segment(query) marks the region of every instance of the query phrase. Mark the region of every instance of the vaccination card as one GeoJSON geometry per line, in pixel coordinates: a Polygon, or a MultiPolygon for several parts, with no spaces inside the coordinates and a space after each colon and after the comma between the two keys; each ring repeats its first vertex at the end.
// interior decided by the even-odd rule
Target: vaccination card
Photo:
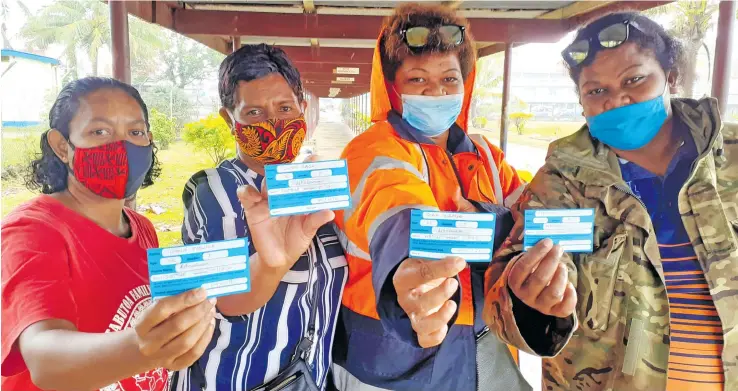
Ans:
{"type": "Polygon", "coordinates": [[[549,238],[556,244],[560,245],[564,252],[575,253],[591,253],[593,249],[594,209],[552,209],[548,210],[525,210],[525,216],[524,239],[523,244],[526,251],[536,245],[539,241],[549,238]]]}
{"type": "Polygon", "coordinates": [[[463,258],[468,262],[490,262],[492,257],[495,225],[495,215],[479,213],[435,212],[429,211],[411,210],[410,237],[410,256],[415,258],[430,259],[441,259],[448,256],[457,256],[463,258]]]}
{"type": "Polygon", "coordinates": [[[312,213],[321,210],[329,210],[346,209],[351,207],[351,201],[346,160],[331,160],[318,162],[268,165],[265,169],[270,216],[277,216],[312,213]]]}
{"type": "Polygon", "coordinates": [[[245,238],[237,239],[174,247],[151,249],[147,250],[151,293],[153,299],[161,298],[178,294],[201,287],[205,288],[209,297],[215,297],[250,292],[249,247],[249,241],[245,238]]]}

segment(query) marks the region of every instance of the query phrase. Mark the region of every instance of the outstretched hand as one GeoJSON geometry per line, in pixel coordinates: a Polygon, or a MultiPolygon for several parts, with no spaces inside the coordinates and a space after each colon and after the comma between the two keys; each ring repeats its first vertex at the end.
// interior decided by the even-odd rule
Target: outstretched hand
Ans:
{"type": "Polygon", "coordinates": [[[298,259],[308,248],[318,229],[334,218],[334,211],[326,210],[304,215],[278,216],[279,217],[270,216],[265,182],[264,180],[261,193],[252,187],[243,186],[238,189],[238,197],[244,209],[246,219],[250,233],[251,240],[262,261],[268,266],[276,268],[291,268],[298,259]]]}

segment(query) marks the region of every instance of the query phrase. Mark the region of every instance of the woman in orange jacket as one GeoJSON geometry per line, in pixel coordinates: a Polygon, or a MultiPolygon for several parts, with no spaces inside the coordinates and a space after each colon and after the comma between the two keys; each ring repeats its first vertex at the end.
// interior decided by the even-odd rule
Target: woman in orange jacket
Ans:
{"type": "Polygon", "coordinates": [[[463,259],[451,257],[436,262],[410,258],[408,247],[411,209],[498,213],[498,237],[504,237],[513,220],[505,207],[514,202],[524,187],[516,172],[505,160],[502,152],[481,137],[469,136],[466,131],[468,114],[474,82],[475,47],[465,20],[448,7],[410,4],[398,8],[385,22],[374,55],[371,83],[372,127],[349,143],[343,153],[348,162],[353,208],[336,213],[336,224],[349,266],[349,276],[342,300],[344,333],[339,330],[334,351],[334,383],[340,391],[369,390],[424,390],[527,389],[506,347],[489,334],[481,318],[483,303],[483,273],[487,265],[473,270],[463,259]]]}

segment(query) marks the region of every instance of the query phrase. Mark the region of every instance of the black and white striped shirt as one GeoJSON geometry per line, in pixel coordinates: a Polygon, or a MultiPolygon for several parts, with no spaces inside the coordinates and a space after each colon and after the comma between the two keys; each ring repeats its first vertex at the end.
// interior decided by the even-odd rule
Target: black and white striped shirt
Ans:
{"type": "MultiPolygon", "coordinates": [[[[323,388],[331,362],[331,350],[342,292],[348,275],[343,252],[331,224],[320,229],[308,250],[283,278],[272,298],[265,306],[246,316],[228,317],[218,314],[214,336],[199,363],[210,391],[247,391],[272,379],[289,364],[298,343],[306,332],[310,310],[318,311],[315,318],[316,337],[307,361],[318,386],[323,388]],[[314,289],[318,290],[318,303],[311,303],[314,289]]],[[[250,169],[237,159],[222,162],[217,168],[199,171],[186,184],[183,194],[185,213],[182,234],[185,244],[248,237],[248,228],[244,219],[244,212],[236,195],[237,187],[247,185],[260,189],[263,177],[250,169]]],[[[195,368],[179,371],[173,382],[173,389],[177,391],[199,390],[195,368]]],[[[250,254],[256,253],[251,244],[250,254]]]]}

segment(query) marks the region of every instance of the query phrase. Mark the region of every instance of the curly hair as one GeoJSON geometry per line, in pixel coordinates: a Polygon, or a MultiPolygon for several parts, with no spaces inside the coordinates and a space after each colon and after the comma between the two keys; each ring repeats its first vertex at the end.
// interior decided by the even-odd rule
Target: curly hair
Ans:
{"type": "MultiPolygon", "coordinates": [[[[137,90],[130,85],[114,79],[97,77],[88,77],[68,83],[61,91],[57,97],[49,113],[49,129],[42,134],[40,142],[41,153],[31,163],[27,171],[25,182],[28,189],[34,191],[40,191],[45,194],[50,194],[66,190],[69,172],[69,168],[55,153],[48,141],[48,134],[51,129],[58,130],[68,141],[70,134],[70,124],[79,109],[81,99],[94,92],[103,89],[117,89],[123,91],[136,100],[142,109],[147,129],[150,127],[147,106],[137,90]]],[[[158,149],[152,141],[153,151],[153,163],[145,177],[142,188],[152,185],[161,172],[160,164],[157,158],[158,149]]]]}
{"type": "MultiPolygon", "coordinates": [[[[684,49],[682,43],[677,39],[671,36],[660,24],[637,12],[615,12],[591,21],[579,29],[573,43],[592,34],[593,29],[599,30],[604,27],[627,20],[636,22],[641,31],[628,38],[628,42],[635,42],[641,50],[651,51],[659,62],[665,73],[673,70],[680,71],[684,64],[684,49]]],[[[592,56],[578,66],[572,67],[564,62],[571,78],[577,86],[582,69],[593,61],[592,56]]]]}
{"type": "Polygon", "coordinates": [[[455,11],[447,6],[426,4],[410,3],[396,8],[394,14],[385,19],[380,40],[380,53],[384,76],[389,81],[394,81],[397,70],[402,64],[405,58],[415,55],[405,43],[402,34],[403,30],[410,27],[427,27],[433,30],[430,35],[428,44],[422,48],[418,54],[431,53],[454,53],[458,55],[463,77],[465,78],[472,72],[476,59],[476,50],[474,40],[469,31],[467,19],[457,15],[455,11]],[[440,39],[438,31],[434,29],[443,25],[459,25],[465,27],[464,40],[460,45],[447,45],[440,39]]]}
{"type": "Polygon", "coordinates": [[[266,76],[272,73],[278,73],[284,78],[292,89],[301,104],[304,99],[304,92],[300,74],[285,52],[280,48],[265,44],[258,44],[254,45],[245,45],[225,58],[219,67],[219,94],[222,106],[228,109],[234,109],[235,103],[235,94],[239,81],[249,82],[266,76]]]}

